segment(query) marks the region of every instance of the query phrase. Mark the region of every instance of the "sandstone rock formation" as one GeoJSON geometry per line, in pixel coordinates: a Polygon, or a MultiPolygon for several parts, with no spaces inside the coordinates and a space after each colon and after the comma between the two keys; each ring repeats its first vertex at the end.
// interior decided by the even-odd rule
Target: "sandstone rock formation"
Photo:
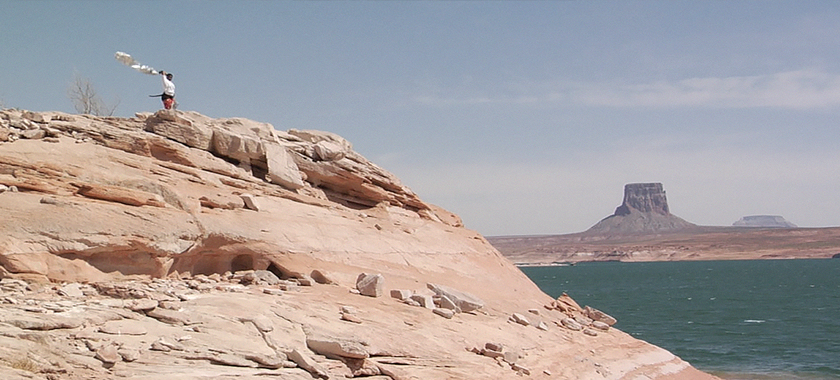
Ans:
{"type": "Polygon", "coordinates": [[[782,216],[770,215],[754,215],[750,216],[745,216],[733,223],[733,226],[738,227],[749,227],[772,228],[796,228],[796,225],[787,221],[782,216]]]}
{"type": "Polygon", "coordinates": [[[670,213],[664,189],[661,183],[634,183],[625,185],[623,203],[615,210],[614,214],[604,219],[585,232],[589,234],[616,235],[648,234],[688,229],[696,226],[670,213]]]}
{"type": "Polygon", "coordinates": [[[369,377],[381,379],[502,379],[528,375],[539,378],[620,379],[713,379],[670,353],[611,328],[594,336],[555,327],[567,314],[557,309],[542,310],[529,326],[508,322],[508,317],[553,301],[478,234],[465,228],[457,216],[420,199],[391,174],[360,156],[345,139],[325,131],[276,131],[271,125],[243,119],[213,119],[193,112],[167,111],[122,118],[2,109],[0,113],[0,315],[0,379],[262,379],[270,376],[286,379],[369,377]],[[363,297],[356,288],[358,273],[380,273],[387,289],[412,289],[409,299],[363,297]],[[504,364],[468,350],[488,342],[504,343],[504,364]],[[426,308],[407,305],[416,295],[426,308]]]}

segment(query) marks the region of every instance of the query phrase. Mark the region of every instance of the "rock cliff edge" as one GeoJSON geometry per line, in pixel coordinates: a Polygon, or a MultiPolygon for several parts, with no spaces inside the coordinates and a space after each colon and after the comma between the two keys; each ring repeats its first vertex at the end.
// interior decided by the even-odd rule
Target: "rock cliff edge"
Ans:
{"type": "Polygon", "coordinates": [[[425,202],[392,175],[355,152],[348,141],[330,132],[276,129],[271,125],[240,118],[215,119],[193,112],[162,111],[123,118],[0,109],[0,377],[6,379],[260,379],[271,378],[294,379],[368,377],[374,379],[498,379],[528,377],[538,379],[714,379],[670,353],[612,328],[609,316],[597,310],[576,305],[571,298],[550,299],[474,230],[465,229],[457,215],[425,202]]]}

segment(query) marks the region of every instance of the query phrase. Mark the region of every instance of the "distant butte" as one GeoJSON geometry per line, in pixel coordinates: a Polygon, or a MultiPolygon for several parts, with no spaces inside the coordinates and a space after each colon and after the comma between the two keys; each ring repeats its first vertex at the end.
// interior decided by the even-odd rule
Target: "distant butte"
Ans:
{"type": "Polygon", "coordinates": [[[699,226],[686,221],[670,213],[665,192],[661,183],[633,183],[625,185],[623,202],[613,213],[584,232],[560,235],[487,237],[488,241],[506,257],[518,265],[547,265],[591,261],[671,261],[694,260],[726,260],[820,258],[840,257],[836,247],[840,246],[840,227],[814,228],[799,228],[778,216],[761,215],[744,217],[732,226],[699,226]]]}
{"type": "Polygon", "coordinates": [[[743,217],[732,225],[736,227],[751,227],[774,228],[796,228],[796,225],[784,219],[784,217],[775,215],[754,215],[743,217]]]}
{"type": "Polygon", "coordinates": [[[605,235],[630,235],[654,233],[681,230],[697,226],[682,219],[670,213],[665,192],[661,183],[633,183],[625,185],[623,203],[615,209],[614,214],[602,220],[585,232],[586,234],[605,235]]]}

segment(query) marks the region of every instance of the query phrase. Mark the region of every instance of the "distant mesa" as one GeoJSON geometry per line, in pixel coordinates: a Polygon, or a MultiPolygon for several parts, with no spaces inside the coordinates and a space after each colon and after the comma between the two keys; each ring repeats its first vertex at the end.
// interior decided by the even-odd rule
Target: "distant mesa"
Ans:
{"type": "Polygon", "coordinates": [[[796,225],[786,220],[782,216],[772,215],[754,215],[750,216],[745,216],[733,223],[733,226],[738,227],[751,227],[774,228],[797,228],[796,225]]]}
{"type": "Polygon", "coordinates": [[[614,214],[602,220],[585,232],[588,234],[599,235],[628,235],[667,232],[692,228],[697,226],[670,213],[665,192],[661,183],[633,183],[625,185],[623,203],[616,209],[614,214]]]}

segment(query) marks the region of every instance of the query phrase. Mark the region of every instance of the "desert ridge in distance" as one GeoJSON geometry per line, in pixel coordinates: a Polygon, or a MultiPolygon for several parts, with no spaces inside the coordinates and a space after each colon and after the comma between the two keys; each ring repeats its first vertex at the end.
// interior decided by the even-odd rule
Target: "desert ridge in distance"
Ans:
{"type": "Polygon", "coordinates": [[[613,215],[608,216],[586,231],[574,234],[529,236],[496,236],[487,238],[501,253],[518,265],[545,265],[591,261],[667,261],[690,260],[726,260],[828,258],[840,256],[840,227],[818,228],[798,228],[780,216],[747,216],[728,227],[699,226],[684,220],[670,213],[663,186],[659,183],[626,184],[624,198],[613,215]]]}

